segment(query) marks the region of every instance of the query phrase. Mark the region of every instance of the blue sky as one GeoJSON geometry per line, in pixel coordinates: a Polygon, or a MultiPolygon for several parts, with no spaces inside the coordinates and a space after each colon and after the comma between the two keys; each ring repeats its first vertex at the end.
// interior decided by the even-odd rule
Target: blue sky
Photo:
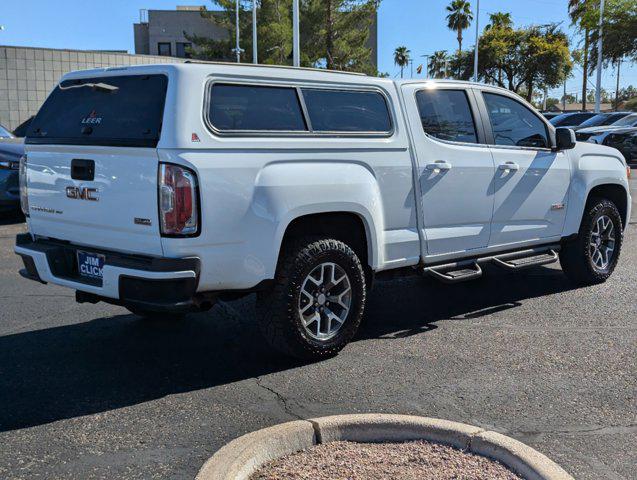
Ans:
{"type": "MultiPolygon", "coordinates": [[[[139,19],[139,9],[174,9],[176,5],[211,5],[209,0],[118,0],[100,1],[78,0],[23,0],[19,2],[4,0],[0,11],[0,24],[6,27],[0,33],[0,45],[17,45],[58,48],[134,50],[132,24],[139,19]]],[[[379,14],[379,69],[393,76],[400,72],[393,64],[392,52],[396,46],[405,45],[411,50],[417,67],[421,55],[444,49],[451,51],[457,48],[456,35],[446,28],[445,7],[450,0],[383,0],[379,14]]],[[[567,0],[481,0],[480,27],[486,25],[489,12],[511,11],[515,24],[522,25],[560,22],[574,39],[576,31],[571,29],[566,10],[567,0]]],[[[637,67],[623,65],[620,85],[637,84],[637,67]]],[[[604,72],[602,86],[608,90],[614,90],[616,80],[615,71],[609,70],[604,72]]],[[[581,73],[577,69],[573,78],[567,82],[567,92],[581,91],[581,73]]],[[[472,26],[465,34],[464,44],[468,47],[474,43],[475,31],[472,26]]]]}

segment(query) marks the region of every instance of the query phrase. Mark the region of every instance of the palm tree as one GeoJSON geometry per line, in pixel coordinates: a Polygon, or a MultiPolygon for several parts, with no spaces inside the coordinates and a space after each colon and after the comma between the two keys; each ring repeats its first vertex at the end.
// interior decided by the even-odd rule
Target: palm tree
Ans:
{"type": "Polygon", "coordinates": [[[446,50],[441,50],[433,53],[430,60],[429,64],[428,73],[431,78],[445,78],[446,74],[446,70],[447,64],[448,59],[446,50]]]}
{"type": "MultiPolygon", "coordinates": [[[[587,94],[588,70],[589,51],[590,33],[588,28],[584,28],[584,43],[582,63],[583,76],[582,89],[582,110],[586,110],[587,94]]],[[[580,23],[587,11],[589,0],[568,0],[568,11],[572,24],[580,23]]]]}
{"type": "Polygon", "coordinates": [[[485,30],[489,30],[493,28],[500,28],[507,29],[512,28],[513,24],[511,13],[506,12],[497,12],[489,14],[490,24],[486,25],[485,30]]]}
{"type": "Polygon", "coordinates": [[[405,67],[409,64],[410,56],[411,51],[404,46],[400,46],[395,49],[394,56],[394,63],[400,67],[401,71],[401,78],[403,78],[403,71],[405,67]]]}
{"type": "Polygon", "coordinates": [[[453,31],[457,31],[457,38],[459,47],[458,51],[461,53],[462,49],[463,31],[469,27],[473,18],[470,3],[466,0],[453,0],[445,9],[450,13],[446,16],[448,23],[448,28],[453,31]]]}

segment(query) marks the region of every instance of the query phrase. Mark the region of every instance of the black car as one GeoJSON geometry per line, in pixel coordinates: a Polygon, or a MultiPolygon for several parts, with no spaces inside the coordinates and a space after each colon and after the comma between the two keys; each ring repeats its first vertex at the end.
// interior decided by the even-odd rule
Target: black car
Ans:
{"type": "Polygon", "coordinates": [[[585,121],[579,125],[573,128],[574,132],[584,128],[610,125],[623,118],[630,114],[632,112],[613,112],[611,113],[601,113],[594,116],[585,121]]]}
{"type": "Polygon", "coordinates": [[[607,135],[602,144],[618,149],[622,153],[628,163],[637,163],[637,128],[633,128],[607,135]]]}
{"type": "Polygon", "coordinates": [[[0,214],[13,213],[17,213],[20,208],[19,183],[19,161],[24,152],[24,148],[23,139],[14,137],[8,130],[0,125],[0,214]]]}
{"type": "Polygon", "coordinates": [[[544,111],[546,112],[541,112],[544,117],[548,120],[550,120],[560,115],[562,115],[562,112],[550,112],[544,111]]]}
{"type": "Polygon", "coordinates": [[[596,113],[590,112],[572,112],[570,113],[564,113],[553,118],[549,120],[552,125],[556,127],[564,127],[569,128],[578,126],[589,119],[597,115],[596,113]]]}

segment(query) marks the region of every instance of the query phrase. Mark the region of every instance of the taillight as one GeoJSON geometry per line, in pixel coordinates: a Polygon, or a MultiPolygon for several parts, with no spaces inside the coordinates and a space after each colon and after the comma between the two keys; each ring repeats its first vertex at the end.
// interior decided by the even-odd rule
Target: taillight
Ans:
{"type": "Polygon", "coordinates": [[[198,194],[196,173],[188,169],[177,165],[161,163],[159,170],[158,187],[161,234],[171,236],[187,236],[197,234],[199,227],[198,194]]]}
{"type": "Polygon", "coordinates": [[[21,210],[25,216],[29,216],[28,194],[27,179],[27,156],[23,155],[19,161],[19,186],[20,198],[21,210]]]}

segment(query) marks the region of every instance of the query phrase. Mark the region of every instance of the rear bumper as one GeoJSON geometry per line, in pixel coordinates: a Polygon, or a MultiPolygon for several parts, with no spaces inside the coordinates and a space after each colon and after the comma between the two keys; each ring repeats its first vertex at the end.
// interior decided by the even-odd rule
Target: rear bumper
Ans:
{"type": "Polygon", "coordinates": [[[51,283],[71,288],[83,293],[78,299],[84,301],[96,301],[103,300],[111,303],[151,310],[187,310],[195,307],[200,268],[199,258],[188,258],[178,259],[149,257],[75,246],[64,242],[49,240],[33,240],[29,234],[21,234],[16,237],[15,253],[22,257],[24,265],[21,275],[27,278],[45,283],[51,283]],[[78,249],[105,254],[102,282],[83,278],[77,272],[76,253],[78,249]]]}

